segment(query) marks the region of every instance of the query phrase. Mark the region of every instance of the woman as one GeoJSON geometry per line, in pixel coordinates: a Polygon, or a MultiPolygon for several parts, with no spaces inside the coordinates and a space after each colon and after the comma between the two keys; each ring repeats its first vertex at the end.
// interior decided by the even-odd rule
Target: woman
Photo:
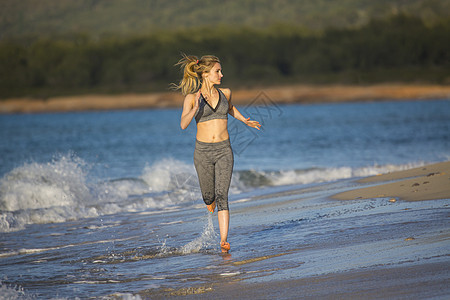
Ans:
{"type": "Polygon", "coordinates": [[[197,124],[196,144],[194,154],[194,163],[198,176],[203,199],[209,212],[213,213],[217,205],[218,211],[218,219],[221,239],[220,246],[223,253],[230,251],[230,245],[227,241],[229,224],[228,192],[230,184],[234,161],[227,126],[228,114],[250,126],[259,130],[261,125],[257,122],[244,117],[233,105],[231,101],[231,90],[226,88],[220,89],[216,88],[221,82],[223,76],[220,62],[217,57],[209,55],[197,59],[197,57],[184,55],[178,63],[183,71],[183,78],[177,87],[185,97],[183,107],[180,124],[183,130],[187,128],[194,117],[197,124]]]}

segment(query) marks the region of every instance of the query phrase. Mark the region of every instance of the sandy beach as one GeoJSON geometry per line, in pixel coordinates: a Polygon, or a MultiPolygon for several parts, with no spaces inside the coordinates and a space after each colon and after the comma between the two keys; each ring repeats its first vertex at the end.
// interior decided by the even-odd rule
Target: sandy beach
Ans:
{"type": "MultiPolygon", "coordinates": [[[[381,84],[368,86],[353,86],[333,85],[323,86],[301,85],[281,86],[241,89],[233,89],[233,102],[238,105],[250,105],[263,91],[267,98],[275,103],[313,103],[367,101],[394,100],[435,99],[450,99],[450,85],[416,85],[394,84],[381,84]]],[[[184,98],[178,93],[174,92],[162,92],[164,93],[107,95],[88,95],[57,97],[45,99],[23,98],[0,100],[0,113],[27,113],[102,110],[137,109],[180,107],[184,98]]]]}
{"type": "Polygon", "coordinates": [[[380,175],[366,178],[359,180],[360,183],[373,183],[377,185],[364,188],[356,189],[335,195],[333,198],[343,200],[363,199],[387,197],[392,197],[391,201],[395,201],[398,199],[410,201],[446,199],[450,199],[450,161],[439,163],[413,169],[380,175]]]}

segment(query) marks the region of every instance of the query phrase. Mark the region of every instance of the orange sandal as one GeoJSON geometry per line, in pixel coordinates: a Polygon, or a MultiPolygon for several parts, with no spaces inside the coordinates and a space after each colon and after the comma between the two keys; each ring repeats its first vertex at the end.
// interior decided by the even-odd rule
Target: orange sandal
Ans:
{"type": "Polygon", "coordinates": [[[228,252],[230,249],[231,248],[229,243],[227,242],[222,242],[220,245],[223,253],[228,253],[228,252]]]}
{"type": "Polygon", "coordinates": [[[209,205],[207,205],[207,208],[210,213],[213,214],[216,206],[215,201],[209,205]]]}

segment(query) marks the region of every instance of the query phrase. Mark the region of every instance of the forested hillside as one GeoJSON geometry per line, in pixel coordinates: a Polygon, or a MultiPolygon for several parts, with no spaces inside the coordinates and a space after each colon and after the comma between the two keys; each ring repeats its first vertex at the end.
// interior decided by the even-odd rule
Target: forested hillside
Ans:
{"type": "Polygon", "coordinates": [[[28,35],[30,34],[49,35],[84,32],[92,36],[108,33],[125,35],[148,34],[155,30],[188,28],[209,25],[245,26],[250,27],[265,27],[279,23],[295,25],[310,30],[319,30],[330,27],[337,28],[359,27],[368,23],[371,19],[387,17],[393,14],[405,14],[421,18],[428,26],[450,15],[450,0],[302,0],[188,0],[82,0],[70,1],[48,0],[0,0],[0,38],[28,35]]]}
{"type": "Polygon", "coordinates": [[[170,83],[178,80],[180,73],[174,65],[180,57],[181,52],[198,55],[215,54],[222,59],[225,76],[224,84],[232,87],[283,83],[366,84],[385,82],[429,83],[450,84],[450,17],[440,9],[447,8],[449,1],[383,1],[344,0],[340,1],[132,1],[81,0],[77,1],[6,1],[0,2],[9,14],[1,10],[2,29],[8,27],[0,41],[0,98],[23,96],[45,98],[50,96],[86,93],[113,93],[158,91],[167,90],[170,83]],[[136,2],[141,4],[141,10],[136,10],[136,2]],[[34,20],[35,26],[29,25],[27,20],[34,20]],[[24,4],[31,5],[20,13],[24,4]]]}

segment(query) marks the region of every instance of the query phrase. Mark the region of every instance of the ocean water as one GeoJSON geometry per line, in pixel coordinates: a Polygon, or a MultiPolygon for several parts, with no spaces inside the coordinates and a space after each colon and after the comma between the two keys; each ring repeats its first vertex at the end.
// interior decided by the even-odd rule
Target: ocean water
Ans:
{"type": "Polygon", "coordinates": [[[230,193],[230,255],[220,255],[216,214],[210,216],[203,205],[193,164],[195,124],[184,131],[179,128],[180,109],[37,114],[25,115],[0,115],[0,298],[21,299],[73,299],[79,297],[139,299],[163,297],[167,295],[209,290],[213,285],[245,280],[249,282],[297,278],[363,268],[448,261],[449,199],[419,202],[390,202],[386,199],[339,201],[329,199],[333,194],[362,185],[355,181],[362,177],[421,166],[450,159],[450,100],[440,100],[303,105],[277,105],[263,93],[256,96],[252,106],[239,107],[242,113],[262,122],[262,131],[249,128],[230,117],[228,126],[235,157],[235,166],[230,193]]]}

